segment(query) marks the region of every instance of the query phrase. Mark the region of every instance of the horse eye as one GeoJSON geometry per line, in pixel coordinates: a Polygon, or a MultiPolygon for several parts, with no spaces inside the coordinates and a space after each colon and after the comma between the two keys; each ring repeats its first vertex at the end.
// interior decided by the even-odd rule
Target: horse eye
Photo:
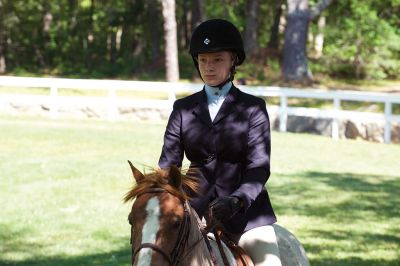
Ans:
{"type": "Polygon", "coordinates": [[[178,217],[174,217],[172,220],[172,227],[176,229],[180,227],[181,223],[181,219],[178,217]]]}

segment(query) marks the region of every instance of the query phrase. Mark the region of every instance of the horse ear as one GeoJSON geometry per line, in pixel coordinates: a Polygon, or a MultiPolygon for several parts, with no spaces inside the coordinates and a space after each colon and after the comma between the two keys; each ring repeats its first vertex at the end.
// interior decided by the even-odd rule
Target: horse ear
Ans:
{"type": "Polygon", "coordinates": [[[174,187],[180,189],[181,187],[182,181],[182,177],[181,172],[179,168],[173,165],[169,167],[169,175],[168,173],[169,179],[169,184],[174,187]]]}
{"type": "Polygon", "coordinates": [[[133,166],[132,162],[128,160],[128,162],[132,171],[133,176],[135,179],[137,183],[144,179],[145,178],[143,174],[136,168],[133,166]]]}

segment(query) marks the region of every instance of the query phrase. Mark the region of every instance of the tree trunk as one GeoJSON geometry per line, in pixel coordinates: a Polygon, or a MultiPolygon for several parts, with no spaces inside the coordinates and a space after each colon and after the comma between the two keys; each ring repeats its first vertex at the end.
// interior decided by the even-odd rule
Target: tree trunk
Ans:
{"type": "Polygon", "coordinates": [[[34,39],[32,47],[35,53],[35,57],[36,62],[40,67],[41,70],[47,69],[49,66],[48,54],[46,49],[49,38],[49,35],[48,35],[52,20],[52,17],[49,4],[46,2],[37,6],[41,8],[41,19],[40,23],[35,23],[35,27],[32,31],[33,41],[34,39]]]}
{"type": "Polygon", "coordinates": [[[283,62],[282,71],[283,79],[287,81],[305,82],[307,83],[312,80],[312,76],[308,66],[308,62],[306,53],[306,49],[310,12],[308,6],[308,0],[288,0],[288,10],[287,23],[285,33],[285,41],[283,51],[283,62]]]}
{"type": "Polygon", "coordinates": [[[361,78],[363,73],[363,69],[364,63],[362,55],[362,39],[361,34],[357,34],[359,35],[355,41],[356,50],[355,55],[353,62],[353,64],[355,68],[355,75],[357,79],[359,79],[361,78]]]}
{"type": "Polygon", "coordinates": [[[77,0],[70,0],[68,1],[69,9],[69,17],[70,15],[69,24],[70,34],[75,34],[77,30],[77,25],[78,21],[77,17],[78,13],[78,4],[77,0]]]}
{"type": "Polygon", "coordinates": [[[159,59],[161,55],[161,51],[160,46],[162,33],[160,31],[158,25],[158,21],[160,20],[154,19],[158,16],[157,1],[155,0],[150,0],[149,2],[148,0],[149,8],[149,12],[150,18],[153,18],[150,20],[151,32],[151,61],[155,61],[159,59]]]}
{"type": "Polygon", "coordinates": [[[206,17],[204,11],[204,0],[195,0],[193,1],[192,12],[192,31],[196,27],[202,22],[206,19],[206,17]]]}
{"type": "MultiPolygon", "coordinates": [[[[4,47],[5,45],[3,39],[3,34],[4,33],[0,32],[0,74],[4,74],[6,71],[6,66],[5,51],[4,47]]],[[[1,31],[3,31],[2,28],[1,31]]]]}
{"type": "Polygon", "coordinates": [[[162,0],[164,24],[165,48],[165,52],[166,64],[165,62],[166,70],[166,80],[169,82],[175,82],[179,81],[178,51],[177,46],[177,28],[175,12],[175,0],[162,0]]]}
{"type": "Polygon", "coordinates": [[[282,3],[280,0],[275,7],[275,13],[273,25],[271,26],[270,33],[271,31],[270,39],[268,43],[268,48],[275,50],[278,50],[279,48],[279,30],[280,22],[282,14],[282,3]]]}
{"type": "Polygon", "coordinates": [[[5,57],[3,51],[2,45],[0,45],[0,74],[4,74],[6,71],[6,64],[5,57]]]}
{"type": "Polygon", "coordinates": [[[318,20],[318,30],[317,34],[315,38],[314,44],[315,58],[317,59],[321,57],[323,53],[324,34],[324,30],[326,21],[326,17],[324,16],[320,16],[318,20]]]}
{"type": "Polygon", "coordinates": [[[91,0],[90,3],[90,7],[88,17],[86,37],[83,41],[82,39],[83,45],[83,51],[84,63],[87,70],[91,71],[93,67],[92,52],[92,50],[94,39],[93,21],[95,9],[95,0],[91,0]]]}
{"type": "Polygon", "coordinates": [[[316,18],[321,15],[321,14],[334,0],[320,0],[313,8],[310,12],[310,20],[314,20],[316,18]]]}
{"type": "Polygon", "coordinates": [[[88,28],[87,39],[90,45],[92,43],[94,38],[93,33],[93,20],[95,9],[95,0],[91,0],[90,10],[88,24],[88,28]]]}
{"type": "Polygon", "coordinates": [[[246,23],[244,35],[244,47],[246,52],[250,57],[255,50],[258,46],[257,40],[258,38],[258,19],[259,1],[257,0],[248,0],[246,6],[246,23]]]}
{"type": "Polygon", "coordinates": [[[189,34],[190,28],[191,28],[189,24],[190,16],[190,2],[185,0],[181,7],[182,11],[178,28],[178,31],[179,49],[185,49],[188,47],[189,41],[189,34]]]}
{"type": "Polygon", "coordinates": [[[4,74],[6,72],[6,68],[5,49],[5,43],[6,45],[5,38],[5,24],[3,20],[4,20],[4,3],[0,0],[0,74],[4,74]]]}
{"type": "Polygon", "coordinates": [[[287,23],[285,33],[285,42],[283,50],[283,54],[282,75],[284,80],[297,82],[308,83],[312,81],[312,77],[311,72],[308,67],[308,62],[306,52],[308,29],[310,20],[314,19],[320,15],[324,9],[326,9],[334,0],[320,0],[311,11],[308,7],[308,0],[288,0],[288,10],[287,23]]]}
{"type": "Polygon", "coordinates": [[[124,18],[121,31],[121,40],[119,52],[119,56],[121,57],[125,56],[127,50],[129,50],[131,42],[130,39],[130,28],[131,26],[128,20],[127,19],[128,15],[125,15],[124,18]]]}
{"type": "Polygon", "coordinates": [[[112,27],[110,25],[109,38],[109,56],[110,62],[113,66],[116,62],[117,56],[117,34],[116,30],[112,27]]]}

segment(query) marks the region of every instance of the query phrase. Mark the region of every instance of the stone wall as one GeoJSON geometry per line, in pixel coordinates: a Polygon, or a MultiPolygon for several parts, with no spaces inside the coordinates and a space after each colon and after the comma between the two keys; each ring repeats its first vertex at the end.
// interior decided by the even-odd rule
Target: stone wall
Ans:
{"type": "MultiPolygon", "coordinates": [[[[360,139],[368,141],[383,143],[384,141],[384,123],[365,121],[359,121],[348,118],[339,121],[339,138],[356,139],[360,139]]],[[[332,119],[326,118],[316,118],[300,116],[291,116],[289,115],[287,119],[287,132],[303,133],[307,133],[328,136],[332,136],[332,119]]],[[[391,143],[400,143],[400,124],[396,123],[393,123],[391,129],[391,143]]],[[[279,130],[279,116],[270,113],[271,127],[274,130],[279,130]]]]}
{"type": "MultiPolygon", "coordinates": [[[[108,119],[107,106],[101,105],[87,105],[77,104],[72,106],[68,105],[59,104],[57,115],[57,118],[91,118],[108,119]]],[[[119,107],[116,114],[117,119],[144,120],[156,121],[168,119],[170,111],[167,109],[153,108],[152,108],[119,107]]],[[[51,117],[50,106],[46,104],[32,104],[12,102],[0,102],[0,113],[3,113],[15,115],[22,114],[20,115],[42,116],[51,117]]]]}
{"type": "MultiPolygon", "coordinates": [[[[371,122],[365,121],[355,121],[350,118],[339,121],[339,134],[340,138],[357,139],[383,143],[384,127],[384,123],[371,122]]],[[[332,119],[316,118],[289,115],[287,121],[287,131],[290,132],[315,134],[320,135],[331,136],[332,128],[332,119]]],[[[168,109],[152,108],[120,107],[117,111],[117,119],[141,120],[154,121],[163,121],[167,120],[170,112],[168,109]]],[[[86,105],[66,106],[60,105],[57,116],[61,118],[91,118],[108,119],[107,106],[95,105],[90,106],[86,105]]],[[[31,104],[11,102],[0,102],[0,113],[15,114],[50,116],[50,107],[45,104],[31,104]]],[[[392,143],[400,143],[400,124],[393,124],[391,134],[392,143]]],[[[279,115],[270,113],[271,127],[274,130],[279,130],[279,115]]]]}

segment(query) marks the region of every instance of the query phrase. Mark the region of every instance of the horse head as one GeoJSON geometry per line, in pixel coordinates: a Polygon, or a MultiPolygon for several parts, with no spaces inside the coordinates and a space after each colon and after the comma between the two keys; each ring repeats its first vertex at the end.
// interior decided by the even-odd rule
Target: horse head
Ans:
{"type": "MultiPolygon", "coordinates": [[[[148,174],[143,174],[129,162],[136,184],[124,197],[125,202],[135,199],[128,219],[131,226],[132,264],[142,266],[211,265],[224,264],[219,256],[216,264],[211,257],[209,250],[199,229],[199,220],[195,212],[188,204],[189,197],[185,192],[197,193],[197,181],[192,175],[183,175],[177,167],[173,166],[167,169],[155,170],[148,174]]],[[[310,266],[302,246],[295,236],[281,226],[274,225],[278,240],[279,251],[283,259],[281,265],[293,265],[287,261],[295,261],[297,265],[310,266]]],[[[229,265],[254,265],[245,253],[243,257],[237,257],[236,262],[229,265]]]]}
{"type": "Polygon", "coordinates": [[[194,178],[182,174],[178,167],[172,166],[167,169],[156,170],[151,173],[145,175],[135,168],[132,163],[128,161],[130,165],[136,184],[125,196],[124,201],[135,200],[128,218],[131,228],[132,260],[132,265],[178,265],[190,232],[190,210],[187,202],[188,196],[184,192],[184,188],[192,191],[196,190],[196,184],[194,178]]]}

